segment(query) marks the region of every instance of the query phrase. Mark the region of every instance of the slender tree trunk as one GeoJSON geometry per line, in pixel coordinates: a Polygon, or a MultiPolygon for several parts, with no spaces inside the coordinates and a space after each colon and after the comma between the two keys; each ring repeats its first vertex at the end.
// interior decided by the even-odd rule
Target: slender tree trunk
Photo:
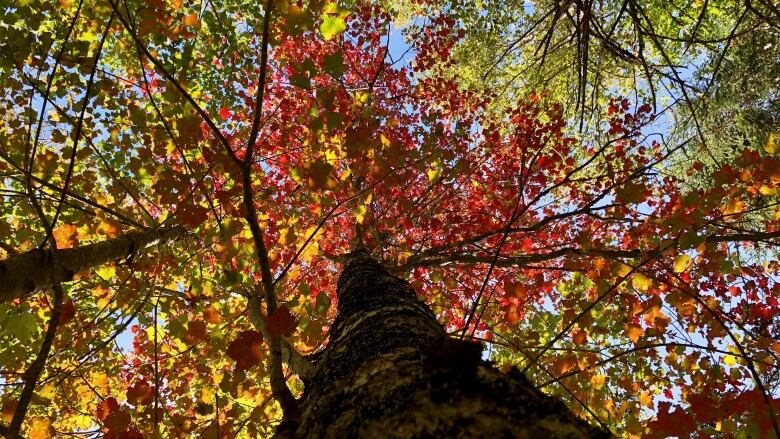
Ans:
{"type": "Polygon", "coordinates": [[[16,299],[37,290],[49,288],[58,283],[70,281],[77,272],[112,261],[134,256],[138,252],[159,241],[176,239],[184,235],[185,231],[179,225],[171,228],[147,231],[131,232],[115,238],[93,244],[67,249],[36,249],[13,256],[0,262],[0,303],[16,299]]]}
{"type": "Polygon", "coordinates": [[[428,307],[417,298],[409,283],[390,274],[364,251],[351,256],[338,282],[339,313],[331,329],[329,344],[319,359],[302,401],[302,415],[299,425],[281,427],[279,436],[315,438],[387,437],[402,438],[422,437],[449,438],[470,437],[507,438],[586,438],[609,437],[608,433],[596,430],[574,416],[561,402],[538,391],[518,372],[503,374],[481,359],[482,345],[449,338],[428,307]]]}

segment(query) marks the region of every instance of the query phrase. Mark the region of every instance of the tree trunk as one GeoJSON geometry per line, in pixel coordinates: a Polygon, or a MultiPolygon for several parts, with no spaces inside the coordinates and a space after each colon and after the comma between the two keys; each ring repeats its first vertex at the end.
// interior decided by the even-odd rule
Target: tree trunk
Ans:
{"type": "Polygon", "coordinates": [[[109,262],[133,256],[139,251],[159,241],[177,239],[184,235],[185,230],[178,226],[170,228],[147,231],[131,232],[115,238],[93,244],[67,249],[36,249],[13,256],[0,262],[0,303],[16,299],[40,289],[50,288],[57,283],[70,281],[77,272],[109,262]]]}
{"type": "Polygon", "coordinates": [[[502,373],[481,359],[482,345],[449,338],[428,307],[417,298],[409,283],[390,274],[364,251],[353,254],[341,275],[338,284],[338,315],[331,329],[329,344],[320,357],[302,400],[302,416],[298,425],[281,427],[278,435],[309,438],[392,437],[397,438],[444,437],[535,438],[587,438],[610,437],[609,433],[597,430],[578,419],[558,400],[540,393],[518,372],[502,373]]]}

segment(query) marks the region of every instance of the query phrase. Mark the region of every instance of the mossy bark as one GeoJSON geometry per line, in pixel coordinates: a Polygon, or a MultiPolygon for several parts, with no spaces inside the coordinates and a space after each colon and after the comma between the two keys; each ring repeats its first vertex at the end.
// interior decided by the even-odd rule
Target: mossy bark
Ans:
{"type": "Polygon", "coordinates": [[[338,282],[339,313],[331,329],[329,344],[320,357],[301,401],[302,413],[299,423],[283,427],[279,435],[303,438],[348,438],[352,437],[411,438],[509,437],[520,438],[586,438],[609,437],[608,433],[596,430],[574,416],[561,402],[538,391],[518,372],[504,374],[481,359],[481,345],[449,338],[430,309],[418,299],[408,282],[390,274],[364,251],[352,255],[338,282]]]}

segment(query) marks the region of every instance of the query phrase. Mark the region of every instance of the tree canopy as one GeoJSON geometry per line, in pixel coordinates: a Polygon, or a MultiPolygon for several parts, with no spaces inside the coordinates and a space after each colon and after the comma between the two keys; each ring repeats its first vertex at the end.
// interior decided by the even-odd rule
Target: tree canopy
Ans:
{"type": "Polygon", "coordinates": [[[766,437],[780,434],[780,203],[780,10],[770,1],[543,1],[527,2],[430,0],[378,1],[0,0],[0,299],[0,424],[35,438],[64,434],[118,437],[248,437],[272,435],[288,402],[302,392],[307,357],[323,350],[335,313],[336,283],[344,257],[359,242],[391,272],[407,279],[452,336],[482,341],[496,366],[521,369],[536,387],[559,397],[585,420],[627,437],[705,436],[766,437]]]}

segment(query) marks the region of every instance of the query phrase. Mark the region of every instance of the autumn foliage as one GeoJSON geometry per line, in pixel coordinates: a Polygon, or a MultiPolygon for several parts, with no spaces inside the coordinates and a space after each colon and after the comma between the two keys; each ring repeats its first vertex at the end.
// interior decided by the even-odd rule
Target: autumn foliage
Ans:
{"type": "MultiPolygon", "coordinates": [[[[0,136],[0,252],[4,259],[44,244],[64,249],[116,237],[127,231],[179,224],[190,233],[177,243],[162,243],[130,259],[91,268],[65,284],[58,326],[23,424],[30,438],[87,430],[118,438],[155,437],[271,435],[282,413],[269,385],[269,342],[275,339],[307,356],[326,346],[341,261],[358,237],[392,273],[408,279],[450,333],[483,341],[498,367],[522,369],[539,389],[560,396],[577,414],[622,436],[643,437],[750,434],[767,438],[780,430],[780,292],[778,264],[780,157],[771,136],[765,145],[740,145],[735,160],[714,164],[702,160],[706,147],[697,136],[670,143],[664,133],[671,123],[648,98],[626,93],[605,93],[598,117],[583,131],[553,90],[527,90],[504,109],[499,85],[467,86],[453,72],[455,50],[468,34],[444,8],[434,14],[421,0],[409,3],[430,15],[401,37],[397,10],[376,2],[272,1],[266,46],[269,61],[262,66],[263,24],[269,7],[252,2],[207,3],[153,0],[120,2],[20,2],[4,20],[0,32],[11,44],[36,43],[3,61],[0,136]],[[249,194],[262,235],[263,259],[244,199],[249,194]],[[28,12],[41,26],[23,31],[18,22],[28,12]],[[280,306],[269,309],[264,294],[270,288],[280,306]]],[[[11,424],[27,371],[38,356],[54,308],[52,295],[40,292],[0,305],[0,358],[2,423],[11,424]]],[[[299,397],[302,382],[285,368],[288,387],[299,397]]]]}

